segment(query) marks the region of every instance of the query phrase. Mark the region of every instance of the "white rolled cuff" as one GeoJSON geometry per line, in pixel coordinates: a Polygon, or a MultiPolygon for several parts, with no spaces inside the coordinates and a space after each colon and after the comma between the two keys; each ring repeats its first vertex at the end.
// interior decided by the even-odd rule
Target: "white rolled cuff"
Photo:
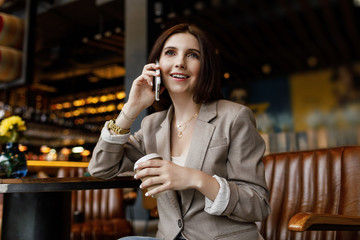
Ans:
{"type": "Polygon", "coordinates": [[[205,212],[206,212],[212,215],[221,215],[225,210],[228,205],[230,197],[230,188],[228,183],[226,179],[213,175],[213,176],[217,181],[219,183],[220,187],[219,191],[214,201],[211,200],[206,197],[205,198],[205,212]]]}

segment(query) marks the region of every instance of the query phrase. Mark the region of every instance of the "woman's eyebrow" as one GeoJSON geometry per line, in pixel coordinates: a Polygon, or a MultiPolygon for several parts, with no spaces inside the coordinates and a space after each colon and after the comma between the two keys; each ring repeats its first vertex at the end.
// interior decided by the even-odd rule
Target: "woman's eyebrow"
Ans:
{"type": "MultiPolygon", "coordinates": [[[[170,46],[166,46],[168,47],[164,47],[163,51],[169,49],[178,49],[176,47],[170,46]]],[[[186,50],[189,51],[194,51],[199,53],[200,54],[201,53],[200,50],[191,48],[186,50]]]]}
{"type": "Polygon", "coordinates": [[[196,49],[188,49],[188,51],[194,51],[200,54],[201,53],[200,50],[196,49]]]}
{"type": "Polygon", "coordinates": [[[172,49],[178,49],[176,47],[168,46],[166,48],[165,46],[163,50],[172,49]]]}

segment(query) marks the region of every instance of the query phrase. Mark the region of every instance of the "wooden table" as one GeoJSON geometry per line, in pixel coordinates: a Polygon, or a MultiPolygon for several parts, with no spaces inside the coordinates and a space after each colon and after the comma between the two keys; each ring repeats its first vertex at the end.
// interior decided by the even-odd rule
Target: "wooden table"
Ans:
{"type": "Polygon", "coordinates": [[[108,180],[103,180],[92,177],[54,178],[42,178],[4,179],[0,179],[0,193],[4,193],[3,215],[1,239],[6,240],[66,240],[70,239],[71,210],[71,191],[77,190],[96,189],[125,188],[139,187],[140,181],[127,176],[125,177],[118,177],[108,180]]]}

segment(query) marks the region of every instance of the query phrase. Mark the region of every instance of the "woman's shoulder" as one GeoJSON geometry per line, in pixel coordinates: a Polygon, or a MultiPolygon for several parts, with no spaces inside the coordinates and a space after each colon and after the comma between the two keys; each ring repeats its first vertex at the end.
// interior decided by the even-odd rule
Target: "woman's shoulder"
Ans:
{"type": "Polygon", "coordinates": [[[250,113],[251,111],[247,106],[234,102],[227,100],[218,100],[217,103],[217,109],[218,113],[225,113],[237,115],[239,111],[250,113]]]}
{"type": "Polygon", "coordinates": [[[234,102],[227,100],[219,100],[217,104],[217,118],[220,122],[224,122],[231,125],[236,124],[238,124],[244,122],[255,124],[255,119],[253,111],[248,107],[244,105],[234,102]]]}

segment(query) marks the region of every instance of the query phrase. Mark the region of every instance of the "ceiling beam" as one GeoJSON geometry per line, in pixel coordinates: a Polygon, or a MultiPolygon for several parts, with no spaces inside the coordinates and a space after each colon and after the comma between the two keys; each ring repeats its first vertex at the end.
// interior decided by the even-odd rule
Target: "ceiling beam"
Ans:
{"type": "Polygon", "coordinates": [[[325,20],[327,23],[326,25],[331,34],[331,37],[334,42],[334,48],[338,51],[340,58],[341,56],[340,62],[344,61],[349,62],[351,61],[350,52],[348,45],[347,45],[339,28],[339,24],[337,20],[335,18],[334,13],[331,6],[329,2],[329,0],[320,0],[321,6],[322,12],[323,10],[325,20]]]}

